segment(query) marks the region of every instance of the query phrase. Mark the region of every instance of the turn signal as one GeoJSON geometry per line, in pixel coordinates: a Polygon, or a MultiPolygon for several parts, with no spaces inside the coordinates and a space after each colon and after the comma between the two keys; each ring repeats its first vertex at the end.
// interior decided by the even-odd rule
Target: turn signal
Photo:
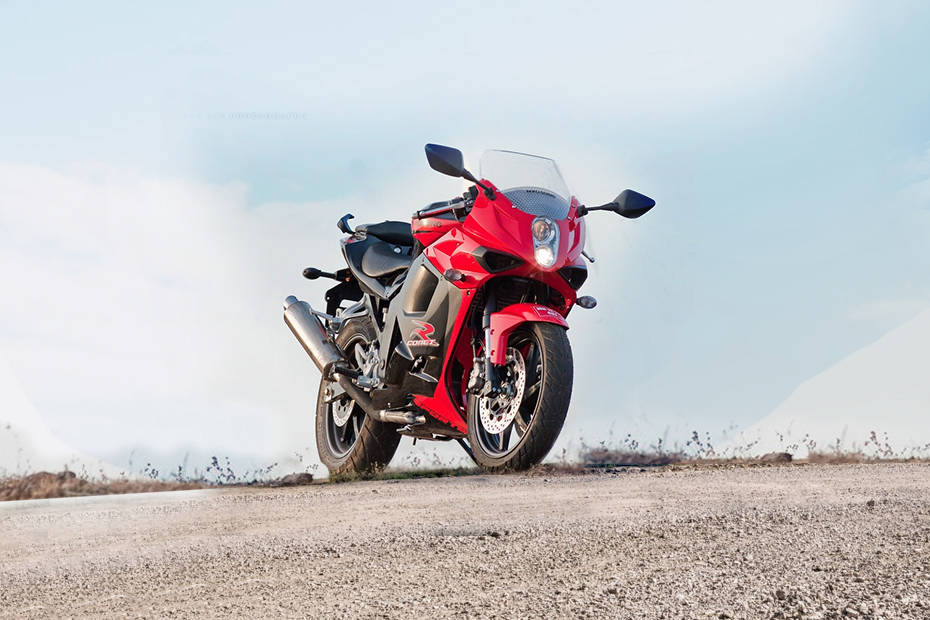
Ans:
{"type": "Polygon", "coordinates": [[[444,278],[451,282],[461,282],[465,280],[465,276],[458,270],[449,268],[444,273],[444,278]]]}

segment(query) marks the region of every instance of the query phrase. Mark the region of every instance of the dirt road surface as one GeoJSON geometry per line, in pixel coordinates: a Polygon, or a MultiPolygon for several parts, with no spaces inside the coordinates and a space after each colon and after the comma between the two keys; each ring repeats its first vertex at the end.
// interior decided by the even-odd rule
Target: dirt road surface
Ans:
{"type": "Polygon", "coordinates": [[[930,466],[917,464],[784,466],[673,471],[636,469],[589,475],[493,476],[349,483],[284,489],[241,489],[5,503],[0,510],[0,617],[120,616],[124,617],[255,616],[303,617],[528,617],[706,618],[835,617],[930,618],[930,466]]]}

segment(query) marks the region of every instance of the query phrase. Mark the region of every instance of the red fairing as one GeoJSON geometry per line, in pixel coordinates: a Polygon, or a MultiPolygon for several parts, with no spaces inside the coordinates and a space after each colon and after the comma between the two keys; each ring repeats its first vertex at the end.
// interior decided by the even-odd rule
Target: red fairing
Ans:
{"type": "Polygon", "coordinates": [[[568,324],[564,317],[558,312],[549,307],[537,304],[521,303],[508,306],[490,316],[491,346],[490,355],[492,363],[500,365],[506,363],[506,346],[507,338],[512,331],[521,324],[528,322],[545,322],[559,325],[568,329],[568,324]]]}
{"type": "Polygon", "coordinates": [[[452,379],[451,374],[452,360],[458,358],[465,368],[469,368],[471,357],[470,345],[471,331],[465,326],[465,322],[473,295],[473,291],[462,291],[463,299],[450,336],[452,342],[457,343],[448,350],[439,381],[439,386],[433,396],[414,395],[414,404],[429,412],[437,419],[463,433],[467,431],[465,415],[464,401],[461,394],[453,394],[451,389],[452,379]]]}
{"type": "Polygon", "coordinates": [[[462,224],[453,219],[437,217],[430,217],[426,218],[413,218],[411,228],[414,237],[424,246],[428,246],[440,238],[452,229],[460,226],[462,224]]]}
{"type": "Polygon", "coordinates": [[[472,340],[477,334],[466,324],[472,302],[482,288],[492,279],[498,277],[517,277],[537,280],[558,291],[565,302],[557,305],[515,304],[491,315],[492,363],[504,364],[506,360],[506,337],[518,326],[527,322],[546,322],[568,327],[566,317],[577,298],[577,293],[557,271],[564,266],[583,264],[581,255],[585,240],[585,226],[583,218],[577,217],[578,201],[573,197],[566,219],[554,221],[559,228],[559,250],[555,263],[549,268],[540,267],[535,259],[531,228],[535,216],[515,208],[508,198],[485,179],[481,182],[494,189],[495,200],[490,200],[482,191],[464,221],[442,218],[414,219],[413,234],[425,246],[424,255],[442,274],[453,268],[463,275],[462,279],[453,283],[462,291],[463,298],[450,338],[455,345],[448,347],[439,386],[433,396],[416,395],[413,402],[439,420],[462,432],[466,431],[465,395],[452,388],[454,378],[465,384],[473,361],[472,340]],[[518,258],[522,261],[516,267],[492,274],[484,269],[473,253],[481,247],[518,258]],[[451,377],[454,359],[465,369],[465,377],[451,377]]]}
{"type": "MultiPolygon", "coordinates": [[[[447,232],[426,248],[425,254],[442,274],[449,269],[456,269],[464,275],[464,279],[456,284],[461,289],[478,289],[494,276],[513,276],[538,280],[557,290],[565,298],[565,305],[559,309],[562,315],[566,316],[578,295],[557,272],[563,266],[583,264],[581,253],[584,247],[585,235],[584,220],[576,216],[578,203],[573,197],[567,218],[554,222],[559,228],[559,249],[556,261],[549,269],[536,264],[530,228],[535,217],[514,207],[508,198],[495,189],[495,200],[491,200],[483,193],[478,196],[469,214],[463,222],[443,221],[452,223],[447,232]],[[515,268],[493,274],[488,273],[478,262],[472,252],[481,247],[516,257],[523,261],[515,268]]],[[[482,180],[483,184],[494,187],[490,181],[482,180]]]]}

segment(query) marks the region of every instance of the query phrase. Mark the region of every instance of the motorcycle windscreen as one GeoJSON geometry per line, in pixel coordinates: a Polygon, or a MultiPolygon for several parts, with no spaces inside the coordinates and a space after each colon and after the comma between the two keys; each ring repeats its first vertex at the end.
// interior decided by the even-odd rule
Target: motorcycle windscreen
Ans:
{"type": "Polygon", "coordinates": [[[488,150],[482,155],[479,166],[479,172],[481,177],[490,181],[506,196],[515,207],[526,213],[539,217],[548,217],[555,220],[562,220],[568,216],[571,200],[571,193],[555,161],[549,158],[511,151],[497,150],[488,150]]]}

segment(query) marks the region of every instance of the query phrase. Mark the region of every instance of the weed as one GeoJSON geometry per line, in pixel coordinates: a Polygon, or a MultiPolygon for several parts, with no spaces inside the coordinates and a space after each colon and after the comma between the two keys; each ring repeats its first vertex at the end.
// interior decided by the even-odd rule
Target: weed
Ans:
{"type": "MultiPolygon", "coordinates": [[[[148,460],[140,470],[133,472],[135,454],[133,450],[129,455],[128,468],[118,478],[109,479],[101,469],[93,476],[82,466],[76,474],[66,467],[59,473],[40,472],[25,474],[21,468],[30,466],[23,458],[15,476],[0,471],[0,500],[24,499],[235,486],[273,486],[284,483],[274,475],[278,462],[250,470],[236,471],[229,457],[213,456],[205,467],[189,467],[188,456],[166,476],[148,460]]],[[[592,446],[581,437],[564,447],[552,460],[529,471],[525,475],[576,474],[603,472],[618,467],[686,467],[760,465],[769,465],[792,460],[787,458],[760,458],[758,439],[735,445],[733,441],[723,450],[716,449],[710,433],[693,430],[682,446],[676,442],[669,448],[668,432],[652,441],[642,442],[630,433],[615,441],[612,426],[606,437],[592,446]]],[[[861,446],[845,447],[843,436],[822,447],[808,434],[793,442],[784,434],[776,433],[781,451],[790,455],[808,453],[802,462],[820,464],[930,461],[930,443],[896,450],[888,434],[872,431],[861,446]]],[[[483,473],[464,457],[449,460],[434,449],[430,452],[409,453],[399,468],[392,468],[372,474],[331,476],[328,482],[339,483],[355,481],[468,476],[483,473]]],[[[294,457],[305,473],[314,474],[320,466],[294,451],[294,457]]],[[[735,437],[735,426],[722,432],[723,437],[735,437]]]]}

